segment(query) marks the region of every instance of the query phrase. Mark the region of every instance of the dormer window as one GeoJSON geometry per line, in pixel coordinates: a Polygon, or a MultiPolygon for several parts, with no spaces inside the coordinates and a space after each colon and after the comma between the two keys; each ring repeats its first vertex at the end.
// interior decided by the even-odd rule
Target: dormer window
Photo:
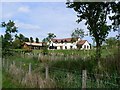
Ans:
{"type": "Polygon", "coordinates": [[[61,42],[62,43],[64,43],[62,39],[61,42]]]}
{"type": "Polygon", "coordinates": [[[56,43],[58,43],[57,39],[55,42],[56,43]]]}
{"type": "Polygon", "coordinates": [[[66,43],[67,43],[67,40],[63,41],[66,43]]]}

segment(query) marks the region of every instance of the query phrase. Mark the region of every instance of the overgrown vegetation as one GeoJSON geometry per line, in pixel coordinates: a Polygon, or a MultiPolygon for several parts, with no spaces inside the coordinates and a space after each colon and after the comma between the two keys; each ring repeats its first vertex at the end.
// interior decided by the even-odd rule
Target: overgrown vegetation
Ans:
{"type": "MultiPolygon", "coordinates": [[[[87,86],[90,87],[97,87],[96,76],[97,76],[96,69],[97,63],[94,57],[91,57],[85,58],[78,56],[80,57],[73,56],[77,53],[79,54],[80,53],[79,51],[75,53],[75,54],[68,53],[67,55],[67,52],[70,52],[70,49],[69,51],[65,50],[66,51],[54,51],[54,52],[51,56],[50,53],[51,52],[53,53],[53,51],[51,51],[49,51],[49,54],[45,55],[42,55],[42,52],[40,57],[38,60],[38,54],[34,52],[34,56],[32,53],[30,55],[26,53],[27,54],[23,55],[25,54],[15,53],[15,56],[12,56],[8,57],[8,61],[12,63],[14,60],[17,67],[18,68],[20,68],[20,64],[23,70],[24,69],[26,73],[28,72],[29,64],[30,62],[32,65],[32,70],[33,74],[35,73],[38,75],[40,75],[40,80],[44,81],[45,79],[45,68],[46,64],[48,65],[49,69],[49,76],[52,81],[53,85],[52,86],[48,84],[49,80],[47,82],[45,81],[48,86],[45,87],[66,87],[70,88],[77,87],[81,87],[81,80],[82,70],[86,69],[88,74],[87,86]],[[55,53],[59,52],[60,52],[60,54],[56,54],[55,53]],[[62,54],[63,52],[63,56],[61,56],[62,54]],[[93,85],[95,86],[90,86],[93,85]],[[64,58],[61,58],[62,57],[64,58]]],[[[119,73],[120,65],[118,56],[118,52],[113,49],[112,49],[114,54],[109,55],[106,50],[103,49],[104,52],[107,53],[106,56],[103,56],[101,61],[101,65],[100,72],[99,74],[105,76],[100,78],[104,83],[104,81],[108,81],[117,85],[119,85],[119,79],[120,71],[119,73]],[[113,77],[110,77],[111,76],[113,77]]],[[[102,88],[103,87],[112,87],[112,85],[104,84],[100,84],[102,88]]],[[[34,76],[30,76],[30,77],[35,79],[36,80],[34,76]]],[[[74,53],[74,49],[73,51],[71,49],[71,53],[72,52],[74,53]]],[[[27,81],[29,77],[26,77],[27,81]]],[[[4,84],[7,86],[4,81],[3,85],[4,84]]],[[[20,85],[16,86],[18,87],[22,86],[20,85]]],[[[22,85],[24,86],[22,87],[28,87],[26,86],[22,85]]],[[[15,77],[11,79],[13,79],[16,77],[14,76],[15,77]]],[[[15,81],[17,82],[16,79],[15,81]]],[[[39,86],[34,86],[37,87],[39,86]]],[[[11,80],[10,78],[9,80],[11,80]]],[[[33,80],[32,78],[31,80],[33,80]]],[[[14,71],[15,73],[15,70],[14,71]]],[[[24,74],[23,75],[24,77],[24,74]]]]}

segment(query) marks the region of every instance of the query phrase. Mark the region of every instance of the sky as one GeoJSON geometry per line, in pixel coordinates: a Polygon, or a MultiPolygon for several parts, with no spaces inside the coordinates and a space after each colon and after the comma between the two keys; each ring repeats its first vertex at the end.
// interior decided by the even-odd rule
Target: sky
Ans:
{"type": "MultiPolygon", "coordinates": [[[[65,2],[2,2],[2,11],[0,15],[2,15],[2,20],[0,20],[1,21],[9,22],[7,21],[9,20],[13,20],[18,28],[18,33],[21,33],[27,37],[32,37],[35,39],[37,36],[41,42],[43,38],[47,37],[48,32],[49,33],[54,33],[57,37],[55,38],[67,38],[71,37],[71,34],[74,29],[79,28],[84,29],[85,33],[88,33],[88,31],[84,23],[84,21],[79,23],[79,24],[76,22],[77,18],[76,13],[73,9],[67,8],[65,2]]],[[[82,39],[85,39],[92,43],[92,40],[90,36],[86,36],[82,39]]],[[[111,32],[108,37],[112,37],[116,35],[117,35],[118,32],[111,32]]],[[[5,30],[4,29],[0,29],[0,34],[4,34],[5,30]]]]}

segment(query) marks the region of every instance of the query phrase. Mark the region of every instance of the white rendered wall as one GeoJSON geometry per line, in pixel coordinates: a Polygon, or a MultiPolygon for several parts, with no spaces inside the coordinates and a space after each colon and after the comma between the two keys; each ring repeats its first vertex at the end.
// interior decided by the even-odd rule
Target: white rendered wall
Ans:
{"type": "Polygon", "coordinates": [[[90,48],[90,44],[86,41],[82,46],[81,50],[84,49],[89,50],[90,48]],[[86,46],[86,47],[83,46],[87,45],[86,46]],[[88,45],[88,49],[87,47],[88,45]]]}

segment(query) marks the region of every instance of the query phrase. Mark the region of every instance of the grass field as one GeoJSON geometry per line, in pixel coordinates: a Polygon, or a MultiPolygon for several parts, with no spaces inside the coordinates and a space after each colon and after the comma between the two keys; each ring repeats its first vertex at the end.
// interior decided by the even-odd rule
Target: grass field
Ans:
{"type": "MultiPolygon", "coordinates": [[[[94,50],[96,49],[93,49],[89,50],[48,50],[49,55],[50,53],[54,53],[60,55],[58,54],[71,55],[80,55],[82,57],[90,56],[94,56],[96,51],[94,50]]],[[[114,55],[112,54],[118,50],[118,48],[111,48],[105,49],[107,48],[103,48],[102,47],[101,52],[102,57],[104,57],[108,55],[114,55]]],[[[32,53],[42,53],[42,50],[32,50],[32,53]]],[[[24,49],[13,49],[16,51],[24,51],[24,49]]]]}
{"type": "Polygon", "coordinates": [[[13,81],[14,80],[10,78],[9,74],[3,71],[2,74],[2,88],[20,88],[21,87],[22,89],[22,86],[21,86],[13,81]]]}
{"type": "MultiPolygon", "coordinates": [[[[51,79],[53,79],[54,83],[58,84],[57,85],[57,87],[65,87],[64,83],[65,85],[66,83],[66,87],[81,87],[81,78],[80,78],[82,70],[85,68],[89,74],[94,73],[95,73],[96,67],[96,63],[94,57],[92,58],[88,58],[91,56],[95,54],[95,50],[86,51],[72,50],[49,50],[47,55],[40,56],[43,58],[38,59],[38,55],[26,55],[26,56],[19,54],[21,53],[17,53],[13,56],[9,56],[7,59],[7,61],[11,63],[14,61],[16,65],[16,68],[20,68],[20,64],[22,68],[28,72],[29,64],[30,62],[32,65],[32,71],[34,71],[37,73],[39,73],[42,78],[46,78],[44,77],[45,73],[45,65],[48,65],[49,67],[51,79]],[[52,59],[55,59],[57,56],[57,59],[55,60],[49,61],[49,57],[50,59],[51,57],[50,53],[52,53],[54,54],[54,58],[53,56],[52,59]],[[84,60],[83,58],[80,57],[89,57],[84,60]],[[76,58],[76,55],[80,56],[76,58]],[[61,59],[61,54],[63,55],[61,59]],[[73,56],[73,58],[70,57],[73,56]],[[75,72],[78,71],[78,73],[75,72]]],[[[101,62],[102,67],[101,70],[101,74],[104,73],[104,74],[111,75],[115,73],[118,73],[119,69],[119,68],[116,69],[117,64],[118,64],[116,60],[117,60],[116,57],[112,57],[117,50],[118,49],[113,49],[105,50],[107,49],[102,49],[102,56],[103,60],[101,62]],[[106,57],[107,56],[109,57],[106,57]]],[[[9,75],[10,73],[3,72],[3,87],[9,88],[10,87],[16,88],[19,87],[23,87],[20,85],[15,83],[15,81],[9,77],[9,75]]],[[[91,84],[96,85],[97,85],[96,82],[92,82],[88,80],[88,87],[90,86],[91,88],[91,84]]],[[[41,50],[33,50],[32,53],[34,53],[34,54],[42,52],[41,50]]],[[[111,82],[116,83],[114,80],[111,82]]],[[[108,85],[106,85],[109,87],[112,87],[108,85]]],[[[19,51],[23,51],[21,50],[16,50],[19,51]]],[[[91,78],[91,74],[89,77],[91,78]]],[[[103,84],[101,87],[104,86],[103,84]]],[[[109,81],[111,80],[110,78],[109,81]]],[[[48,86],[48,83],[47,84],[48,86]]]]}

